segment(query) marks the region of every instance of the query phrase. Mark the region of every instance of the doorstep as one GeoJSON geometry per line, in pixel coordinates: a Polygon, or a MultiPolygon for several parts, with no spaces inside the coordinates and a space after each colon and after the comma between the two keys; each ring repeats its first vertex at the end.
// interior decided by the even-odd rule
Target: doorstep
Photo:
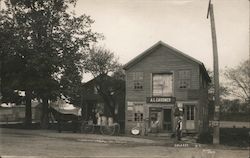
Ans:
{"type": "Polygon", "coordinates": [[[169,132],[166,132],[162,133],[148,133],[147,136],[151,136],[160,137],[166,137],[171,138],[173,135],[174,134],[169,132]]]}

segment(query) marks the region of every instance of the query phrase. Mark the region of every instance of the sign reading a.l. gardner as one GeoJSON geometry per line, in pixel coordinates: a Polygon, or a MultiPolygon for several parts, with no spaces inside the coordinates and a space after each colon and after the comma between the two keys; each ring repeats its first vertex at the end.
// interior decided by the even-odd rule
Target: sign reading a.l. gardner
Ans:
{"type": "Polygon", "coordinates": [[[175,99],[176,101],[175,97],[147,97],[146,100],[147,103],[175,103],[175,99]]]}

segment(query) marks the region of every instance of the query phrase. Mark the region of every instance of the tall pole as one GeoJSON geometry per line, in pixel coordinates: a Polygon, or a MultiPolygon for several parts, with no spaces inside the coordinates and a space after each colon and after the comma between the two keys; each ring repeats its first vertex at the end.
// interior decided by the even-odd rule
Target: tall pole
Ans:
{"type": "MultiPolygon", "coordinates": [[[[2,68],[3,63],[2,65],[3,60],[2,62],[3,59],[1,55],[1,57],[0,64],[0,106],[2,103],[2,72],[3,66],[2,68]]],[[[1,5],[2,1],[0,0],[0,12],[1,10],[1,5]]],[[[0,53],[2,54],[4,52],[0,53]]]]}
{"type": "Polygon", "coordinates": [[[210,14],[211,32],[212,36],[213,54],[213,58],[214,76],[214,100],[215,107],[214,109],[213,134],[213,144],[219,144],[220,142],[219,138],[220,134],[219,120],[220,112],[220,101],[219,82],[219,70],[218,57],[217,42],[216,35],[215,22],[214,18],[213,5],[210,0],[209,3],[207,17],[207,19],[210,14]]]}
{"type": "MultiPolygon", "coordinates": [[[[250,23],[249,26],[249,54],[248,63],[249,65],[247,66],[250,66],[250,23]]],[[[249,144],[248,148],[249,152],[249,158],[250,158],[250,131],[249,131],[248,135],[249,133],[248,137],[249,136],[248,142],[249,142],[248,146],[249,144]]],[[[250,104],[250,98],[248,98],[248,107],[250,104]]],[[[250,73],[248,73],[248,80],[250,80],[250,73]]],[[[249,120],[248,120],[250,123],[250,114],[249,116],[249,120]]],[[[249,1],[249,8],[250,6],[250,0],[249,1]]],[[[248,112],[250,113],[250,107],[248,112]]],[[[249,22],[250,20],[250,16],[249,17],[249,22]]],[[[250,92],[250,88],[249,86],[249,90],[250,92]]],[[[249,13],[250,14],[250,10],[249,13]]]]}

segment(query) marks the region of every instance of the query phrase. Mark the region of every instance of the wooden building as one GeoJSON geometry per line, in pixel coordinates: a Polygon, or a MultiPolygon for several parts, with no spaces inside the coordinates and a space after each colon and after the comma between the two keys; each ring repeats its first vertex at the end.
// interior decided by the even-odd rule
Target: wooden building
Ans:
{"type": "Polygon", "coordinates": [[[179,114],[183,116],[183,131],[186,132],[198,133],[208,128],[208,86],[210,79],[203,63],[160,41],[133,59],[124,66],[124,68],[126,75],[126,86],[125,109],[125,129],[126,133],[130,133],[133,128],[138,127],[141,129],[142,134],[150,132],[165,133],[171,133],[175,131],[176,123],[176,118],[179,114]]]}
{"type": "Polygon", "coordinates": [[[85,120],[93,120],[93,124],[97,124],[97,121],[96,114],[101,115],[99,116],[113,117],[114,121],[119,123],[121,127],[121,133],[124,129],[125,115],[125,81],[121,79],[114,78],[107,75],[103,75],[105,76],[99,76],[89,81],[82,86],[81,100],[82,108],[82,115],[85,120]],[[114,116],[111,116],[106,112],[108,107],[107,105],[107,101],[111,101],[111,99],[113,104],[113,109],[109,109],[114,112],[114,116]],[[101,85],[102,89],[102,92],[98,91],[98,87],[99,89],[101,85]],[[100,93],[104,93],[101,96],[100,93]]]}

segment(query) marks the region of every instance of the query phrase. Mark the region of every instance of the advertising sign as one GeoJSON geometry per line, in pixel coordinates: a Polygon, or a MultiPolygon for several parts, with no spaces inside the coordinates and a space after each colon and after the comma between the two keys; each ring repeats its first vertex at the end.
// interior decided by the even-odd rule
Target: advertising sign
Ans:
{"type": "Polygon", "coordinates": [[[175,103],[175,97],[147,97],[146,101],[148,102],[146,103],[175,103]]]}

